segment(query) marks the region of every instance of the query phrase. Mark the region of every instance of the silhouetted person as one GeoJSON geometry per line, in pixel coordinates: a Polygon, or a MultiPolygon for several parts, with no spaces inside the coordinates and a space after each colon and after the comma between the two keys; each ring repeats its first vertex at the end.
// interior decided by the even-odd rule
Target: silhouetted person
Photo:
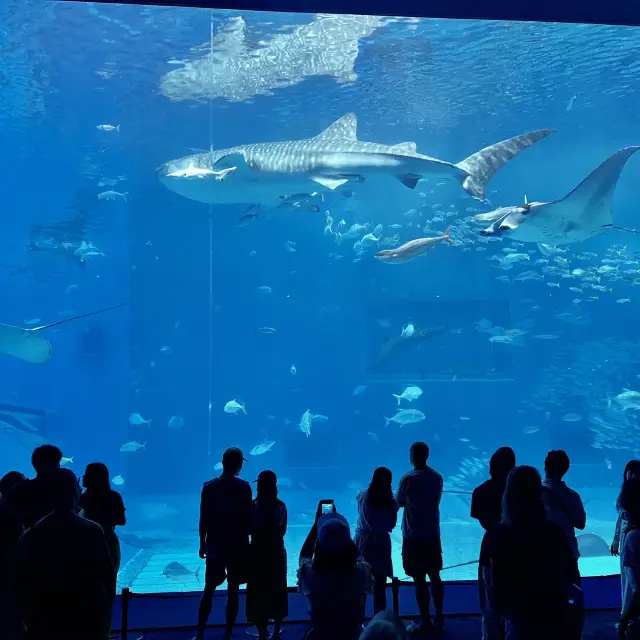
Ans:
{"type": "MultiPolygon", "coordinates": [[[[621,602],[625,603],[626,579],[626,573],[622,561],[622,556],[621,552],[624,546],[624,541],[627,530],[627,516],[626,512],[621,506],[620,500],[622,489],[616,501],[616,508],[618,513],[614,537],[611,546],[611,553],[614,557],[620,555],[621,594],[621,602]]],[[[634,459],[629,461],[625,467],[623,474],[623,482],[622,487],[624,487],[624,482],[634,477],[640,478],[640,460],[634,459]]]]}
{"type": "Polygon", "coordinates": [[[20,608],[27,630],[29,640],[54,640],[61,637],[67,640],[107,640],[111,621],[109,617],[115,591],[116,576],[102,528],[97,524],[76,514],[80,488],[74,473],[67,469],[60,469],[49,477],[55,498],[52,511],[24,534],[19,544],[17,563],[17,591],[20,608]]]}
{"type": "Polygon", "coordinates": [[[199,609],[197,639],[201,640],[204,636],[205,627],[211,611],[213,595],[216,588],[227,579],[227,595],[225,640],[231,638],[239,607],[239,586],[247,582],[249,558],[249,540],[252,511],[252,492],[249,483],[237,477],[241,470],[245,460],[241,450],[235,447],[225,450],[222,460],[223,470],[221,476],[204,483],[201,496],[199,532],[200,536],[199,556],[206,559],[205,586],[199,609]]]}
{"type": "Polygon", "coordinates": [[[25,481],[25,476],[16,471],[11,471],[0,479],[0,640],[12,640],[17,639],[22,627],[21,620],[17,610],[17,605],[15,597],[15,567],[18,544],[24,529],[14,498],[14,490],[16,486],[25,481]]]}
{"type": "Polygon", "coordinates": [[[486,550],[491,569],[491,583],[496,612],[506,617],[506,635],[509,640],[566,640],[571,638],[571,623],[575,620],[568,600],[574,573],[573,557],[565,535],[561,528],[548,520],[542,497],[542,482],[539,474],[533,467],[521,466],[515,468],[509,475],[504,495],[502,522],[487,533],[486,550]]]}
{"type": "Polygon", "coordinates": [[[361,632],[367,594],[373,591],[373,579],[370,567],[362,558],[352,539],[348,522],[343,516],[335,512],[335,504],[332,513],[322,514],[322,502],[316,512],[316,518],[300,551],[298,575],[298,586],[301,593],[307,597],[310,605],[311,626],[306,635],[306,640],[357,640],[361,632]]]}
{"type": "Polygon", "coordinates": [[[579,494],[568,487],[562,479],[570,469],[570,461],[568,455],[563,450],[551,450],[545,460],[545,478],[543,484],[543,499],[549,520],[559,525],[565,533],[574,558],[574,583],[580,586],[581,580],[578,563],[579,553],[578,544],[574,529],[584,530],[586,526],[586,514],[584,506],[579,494]]]}
{"type": "Polygon", "coordinates": [[[393,611],[385,610],[377,613],[371,620],[360,636],[360,640],[406,640],[408,634],[403,620],[393,611]]]}
{"type": "Polygon", "coordinates": [[[500,523],[502,516],[502,508],[503,496],[508,476],[516,463],[515,452],[509,447],[501,447],[492,455],[489,467],[490,479],[486,481],[474,489],[471,502],[471,517],[477,519],[485,531],[481,545],[478,573],[478,589],[480,609],[482,614],[482,634],[483,640],[499,640],[504,637],[504,620],[495,610],[492,595],[489,561],[486,551],[486,543],[487,533],[500,523]]]}
{"type": "Polygon", "coordinates": [[[393,578],[393,572],[390,533],[396,525],[399,507],[394,497],[392,487],[392,473],[387,467],[378,467],[374,471],[369,487],[358,494],[357,498],[358,508],[358,518],[354,540],[364,559],[370,564],[375,583],[374,590],[374,614],[386,609],[386,586],[387,578],[393,578]]]}
{"type": "Polygon", "coordinates": [[[422,622],[416,631],[430,632],[431,628],[429,587],[426,581],[427,575],[430,581],[436,616],[436,625],[439,630],[443,630],[443,613],[444,587],[440,575],[443,567],[439,509],[443,488],[443,479],[439,473],[426,464],[430,453],[428,445],[422,442],[416,442],[410,446],[410,460],[415,468],[401,478],[396,498],[399,506],[404,508],[402,526],[403,540],[402,555],[404,572],[414,580],[416,599],[422,622]]]}
{"type": "Polygon", "coordinates": [[[124,526],[126,522],[125,509],[121,495],[110,488],[110,480],[108,468],[102,463],[92,463],[87,466],[82,479],[82,484],[85,490],[79,499],[79,506],[82,510],[82,515],[86,518],[101,525],[109,548],[116,573],[120,567],[121,557],[120,544],[115,531],[115,526],[124,526]]]}
{"type": "Polygon", "coordinates": [[[27,530],[32,527],[42,518],[52,512],[55,499],[52,493],[51,475],[59,469],[63,454],[57,446],[47,444],[38,447],[33,451],[31,459],[33,468],[36,472],[36,477],[26,481],[16,488],[16,498],[24,526],[27,530]]]}
{"type": "Polygon", "coordinates": [[[626,512],[627,531],[621,553],[623,571],[626,575],[626,583],[625,598],[622,604],[622,612],[619,625],[619,632],[620,638],[625,638],[627,629],[632,622],[637,626],[640,619],[640,478],[632,475],[623,482],[619,500],[620,507],[626,512]]]}
{"type": "Polygon", "coordinates": [[[284,542],[287,526],[287,510],[284,502],[278,499],[277,478],[274,472],[267,470],[260,472],[257,481],[257,497],[253,504],[251,535],[251,565],[246,596],[246,619],[257,626],[260,640],[269,639],[268,624],[269,620],[275,620],[273,636],[279,636],[282,621],[288,614],[287,567],[287,558],[284,542]]]}

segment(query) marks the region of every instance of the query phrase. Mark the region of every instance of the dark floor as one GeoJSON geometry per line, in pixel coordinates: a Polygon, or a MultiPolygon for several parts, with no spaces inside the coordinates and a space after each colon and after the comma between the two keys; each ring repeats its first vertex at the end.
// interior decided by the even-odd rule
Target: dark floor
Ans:
{"type": "MultiPolygon", "coordinates": [[[[614,626],[619,617],[619,611],[607,611],[603,612],[587,612],[583,636],[583,640],[617,640],[618,634],[614,626]]],[[[446,634],[442,637],[448,640],[457,640],[481,637],[480,628],[480,618],[475,616],[468,617],[447,617],[446,622],[446,634]]],[[[190,630],[170,631],[129,632],[126,640],[189,640],[194,637],[195,628],[190,630]]],[[[302,624],[284,624],[282,640],[300,640],[307,627],[302,624]]],[[[239,627],[234,634],[234,640],[251,640],[252,627],[239,627]]],[[[216,640],[222,637],[223,633],[221,629],[212,629],[207,632],[206,640],[216,640]]]]}

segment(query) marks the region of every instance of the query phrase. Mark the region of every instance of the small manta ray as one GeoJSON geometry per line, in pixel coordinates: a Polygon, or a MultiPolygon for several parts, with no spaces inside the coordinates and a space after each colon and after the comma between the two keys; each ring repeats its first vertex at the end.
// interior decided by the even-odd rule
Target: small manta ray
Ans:
{"type": "Polygon", "coordinates": [[[484,236],[506,236],[516,241],[553,245],[579,242],[602,234],[611,228],[635,232],[634,230],[617,227],[613,224],[611,205],[615,189],[625,164],[634,153],[639,150],[640,146],[631,146],[618,151],[596,169],[565,197],[559,200],[548,202],[526,202],[522,205],[500,208],[490,213],[477,216],[476,221],[492,221],[491,225],[479,233],[484,236]]]}
{"type": "Polygon", "coordinates": [[[164,164],[155,170],[161,182],[169,189],[189,199],[209,204],[260,203],[268,207],[282,205],[282,194],[307,194],[311,192],[331,192],[345,185],[366,185],[388,175],[394,176],[399,182],[413,190],[423,178],[442,176],[455,180],[474,198],[484,200],[486,186],[498,170],[522,151],[552,133],[554,129],[545,129],[523,134],[484,148],[456,164],[440,160],[418,153],[415,141],[390,145],[359,141],[357,137],[357,118],[353,112],[343,116],[315,137],[300,140],[246,144],[175,159],[164,164]]]}

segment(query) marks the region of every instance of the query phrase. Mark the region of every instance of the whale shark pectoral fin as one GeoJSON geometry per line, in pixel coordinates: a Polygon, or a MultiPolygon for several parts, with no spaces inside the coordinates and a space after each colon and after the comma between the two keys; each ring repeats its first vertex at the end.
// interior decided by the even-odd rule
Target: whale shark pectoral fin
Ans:
{"type": "Polygon", "coordinates": [[[349,180],[345,178],[342,179],[332,178],[321,176],[316,176],[311,178],[311,180],[332,191],[349,182],[349,180]]]}
{"type": "Polygon", "coordinates": [[[544,129],[523,134],[487,147],[471,155],[456,165],[460,169],[467,174],[463,179],[462,184],[463,188],[474,198],[484,200],[486,187],[497,171],[522,151],[555,131],[555,129],[544,129]]]}
{"type": "Polygon", "coordinates": [[[329,139],[335,139],[357,141],[357,117],[355,113],[348,113],[343,116],[330,125],[323,131],[315,137],[316,140],[329,139]]]}
{"type": "Polygon", "coordinates": [[[570,193],[557,203],[562,203],[566,217],[577,222],[582,226],[593,226],[599,228],[612,225],[611,202],[623,168],[630,157],[639,150],[640,146],[631,146],[622,149],[609,158],[590,174],[570,193]]]}
{"type": "Polygon", "coordinates": [[[398,176],[398,179],[406,186],[411,189],[415,189],[415,188],[420,180],[421,176],[414,174],[404,174],[398,176]]]}
{"type": "Polygon", "coordinates": [[[214,164],[212,173],[216,180],[223,180],[233,175],[242,176],[244,175],[249,176],[252,172],[251,168],[247,165],[245,158],[242,154],[237,153],[235,154],[230,154],[221,158],[214,164]]]}

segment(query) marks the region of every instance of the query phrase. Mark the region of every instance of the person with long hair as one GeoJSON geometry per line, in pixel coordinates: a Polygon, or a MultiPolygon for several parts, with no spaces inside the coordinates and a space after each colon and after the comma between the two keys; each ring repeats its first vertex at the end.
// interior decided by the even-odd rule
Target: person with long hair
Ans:
{"type": "Polygon", "coordinates": [[[506,637],[510,640],[562,640],[573,638],[577,619],[570,604],[571,587],[574,574],[574,564],[571,549],[562,528],[548,519],[542,496],[542,480],[537,470],[529,466],[521,466],[513,469],[508,478],[504,494],[502,522],[487,533],[486,552],[490,564],[491,586],[496,609],[506,620],[506,637]]]}
{"type": "Polygon", "coordinates": [[[287,528],[287,511],[285,503],[278,498],[277,477],[273,471],[264,470],[257,476],[257,496],[253,503],[251,534],[251,567],[248,580],[246,599],[246,619],[257,626],[260,640],[265,640],[269,637],[268,623],[272,618],[275,622],[273,637],[279,637],[282,621],[288,614],[287,570],[287,558],[284,540],[287,528]]]}
{"type": "MultiPolygon", "coordinates": [[[[618,513],[613,540],[610,549],[613,556],[621,556],[621,551],[624,546],[624,539],[628,528],[627,523],[627,515],[621,504],[621,496],[625,481],[635,477],[640,478],[640,460],[636,459],[631,459],[626,465],[623,474],[623,481],[620,493],[616,501],[616,509],[618,513]]],[[[627,584],[626,580],[627,576],[622,563],[622,557],[620,557],[621,593],[621,601],[624,602],[626,597],[625,593],[627,584]]]]}
{"type": "Polygon", "coordinates": [[[640,478],[631,474],[623,483],[618,501],[621,509],[626,513],[626,531],[621,549],[622,572],[626,575],[626,585],[620,622],[618,627],[620,638],[639,637],[638,629],[640,618],[640,478]],[[626,632],[633,620],[635,629],[633,634],[626,632]]]}
{"type": "Polygon", "coordinates": [[[387,467],[379,467],[374,470],[371,482],[368,488],[360,492],[357,497],[358,511],[358,518],[354,540],[364,559],[370,565],[375,582],[373,598],[374,614],[386,609],[386,586],[387,578],[393,577],[393,572],[390,533],[396,525],[399,507],[393,495],[392,482],[392,473],[387,467]]]}
{"type": "Polygon", "coordinates": [[[108,469],[102,462],[89,463],[82,478],[83,492],[79,499],[78,504],[82,511],[82,515],[88,519],[101,525],[103,530],[116,572],[119,570],[121,558],[120,543],[115,531],[115,526],[124,526],[126,522],[125,509],[121,495],[110,487],[110,477],[108,469]]]}
{"type": "Polygon", "coordinates": [[[348,521],[333,508],[333,512],[323,514],[321,501],[317,509],[315,521],[300,551],[298,575],[298,588],[309,599],[311,625],[305,636],[307,640],[357,640],[361,632],[364,615],[364,606],[367,594],[373,591],[373,579],[370,566],[361,556],[356,544],[352,540],[348,521]]]}

